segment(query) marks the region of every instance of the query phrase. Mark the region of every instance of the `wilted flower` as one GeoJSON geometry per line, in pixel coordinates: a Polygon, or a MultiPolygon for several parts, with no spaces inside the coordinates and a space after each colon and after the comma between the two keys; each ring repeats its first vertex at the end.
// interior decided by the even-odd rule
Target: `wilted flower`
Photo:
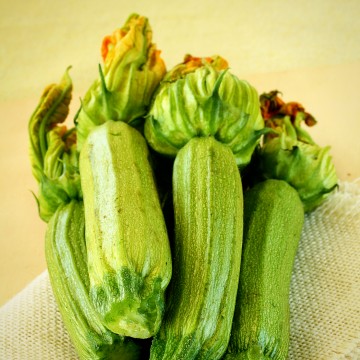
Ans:
{"type": "MultiPolygon", "coordinates": [[[[312,127],[316,122],[313,116],[305,112],[303,107],[292,105],[298,103],[284,103],[277,96],[277,92],[272,92],[268,94],[268,98],[272,97],[272,104],[281,104],[278,108],[271,106],[262,109],[265,120],[265,125],[273,129],[273,132],[264,138],[263,144],[257,154],[257,160],[259,163],[259,167],[258,171],[264,179],[272,178],[285,180],[297,190],[304,205],[304,211],[310,211],[322,203],[325,198],[337,187],[338,180],[336,174],[335,168],[330,153],[330,147],[321,147],[317,145],[311,137],[300,125],[304,122],[312,127]]],[[[261,98],[262,105],[264,105],[265,96],[263,94],[261,98]]]]}
{"type": "Polygon", "coordinates": [[[108,120],[122,121],[130,123],[145,115],[150,104],[153,93],[163,77],[166,71],[165,65],[160,56],[160,52],[152,42],[152,30],[146,17],[132,14],[122,28],[115,30],[113,34],[104,38],[101,51],[104,62],[103,68],[100,67],[100,76],[90,88],[83,99],[81,108],[76,118],[78,137],[78,150],[82,147],[83,142],[93,127],[101,124],[108,120]]]}
{"type": "Polygon", "coordinates": [[[304,107],[298,102],[289,102],[285,103],[278,95],[281,92],[274,90],[268,93],[264,93],[260,95],[261,112],[265,122],[269,122],[266,125],[273,128],[276,127],[276,120],[280,118],[280,119],[287,115],[289,116],[292,123],[294,124],[296,116],[299,112],[303,114],[303,118],[307,126],[314,126],[316,122],[315,118],[309,113],[305,111],[304,107]]]}
{"type": "Polygon", "coordinates": [[[218,56],[207,58],[198,58],[187,55],[183,63],[176,66],[166,74],[156,94],[148,117],[145,124],[145,135],[151,147],[158,152],[170,156],[176,156],[177,152],[192,138],[198,136],[212,136],[217,140],[230,147],[234,154],[238,166],[244,166],[249,162],[253,151],[263,132],[264,125],[260,110],[260,106],[257,92],[249,83],[240,80],[229,72],[226,60],[218,56]]]}

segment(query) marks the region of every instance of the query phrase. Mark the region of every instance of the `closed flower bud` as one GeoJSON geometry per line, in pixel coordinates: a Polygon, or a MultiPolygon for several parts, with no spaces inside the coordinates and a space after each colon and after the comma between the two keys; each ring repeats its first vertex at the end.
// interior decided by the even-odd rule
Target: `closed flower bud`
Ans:
{"type": "Polygon", "coordinates": [[[193,137],[203,137],[212,136],[217,140],[230,148],[234,154],[238,166],[242,167],[248,163],[263,131],[264,125],[260,110],[258,95],[255,89],[249,83],[240,80],[227,69],[227,62],[219,56],[208,58],[195,58],[186,56],[184,63],[177,66],[166,75],[156,95],[149,115],[145,124],[145,135],[150,145],[158,152],[170,156],[176,156],[177,152],[193,137]]]}

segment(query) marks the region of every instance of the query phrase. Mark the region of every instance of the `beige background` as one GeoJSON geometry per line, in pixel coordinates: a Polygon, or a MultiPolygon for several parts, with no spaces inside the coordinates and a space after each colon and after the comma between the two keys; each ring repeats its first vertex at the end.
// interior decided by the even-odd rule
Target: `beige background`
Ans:
{"type": "Polygon", "coordinates": [[[1,125],[0,160],[0,306],[8,300],[46,268],[43,246],[45,226],[38,217],[32,190],[36,192],[36,184],[32,178],[28,158],[27,122],[45,85],[59,80],[68,65],[72,65],[71,75],[75,85],[70,121],[79,105],[79,99],[97,74],[97,65],[100,60],[99,50],[102,38],[124,22],[130,13],[137,12],[148,17],[154,32],[154,38],[169,68],[182,60],[185,53],[201,56],[219,54],[228,59],[234,73],[250,82],[261,92],[276,89],[283,91],[285,100],[299,100],[320,122],[310,132],[320,145],[332,144],[332,153],[340,179],[351,181],[360,177],[360,108],[359,95],[360,73],[360,0],[299,0],[295,1],[263,0],[242,1],[184,0],[180,2],[165,0],[140,1],[104,0],[100,1],[60,0],[0,1],[0,118],[1,125]]]}

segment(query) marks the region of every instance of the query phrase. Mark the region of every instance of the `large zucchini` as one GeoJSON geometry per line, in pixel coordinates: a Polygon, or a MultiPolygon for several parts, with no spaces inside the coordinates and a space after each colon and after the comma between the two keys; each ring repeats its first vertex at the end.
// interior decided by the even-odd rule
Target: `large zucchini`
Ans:
{"type": "Polygon", "coordinates": [[[88,266],[90,281],[90,293],[92,300],[104,323],[110,330],[121,335],[139,338],[148,338],[154,335],[158,330],[162,319],[164,307],[164,292],[170,280],[171,274],[171,253],[164,218],[162,213],[152,170],[149,161],[149,152],[144,138],[139,132],[127,124],[110,120],[93,129],[87,138],[80,153],[80,170],[86,221],[86,240],[88,255],[88,266]]]}
{"type": "Polygon", "coordinates": [[[158,89],[144,127],[145,137],[152,148],[163,155],[175,158],[173,173],[173,198],[175,225],[175,238],[173,250],[173,277],[167,299],[167,305],[163,324],[151,347],[151,359],[208,359],[215,360],[221,358],[228,345],[238,284],[242,238],[242,187],[238,167],[242,168],[247,165],[263,131],[263,120],[261,116],[257,92],[251,85],[230,73],[226,60],[218,56],[200,58],[189,55],[165,75],[158,89]]]}
{"type": "Polygon", "coordinates": [[[231,337],[227,353],[224,359],[264,360],[269,359],[283,360],[287,358],[289,343],[289,290],[293,264],[301,234],[304,218],[303,206],[297,191],[284,181],[280,180],[267,180],[256,185],[244,194],[244,232],[242,257],[239,286],[231,337]]]}
{"type": "Polygon", "coordinates": [[[169,287],[166,312],[163,324],[152,345],[151,352],[151,359],[219,359],[226,349],[229,339],[237,289],[240,266],[242,238],[242,213],[243,209],[241,181],[234,157],[230,149],[211,137],[192,138],[178,153],[174,164],[173,183],[173,190],[175,225],[175,239],[173,251],[173,277],[169,287]]]}
{"type": "Polygon", "coordinates": [[[102,323],[89,297],[89,279],[87,269],[87,258],[85,242],[85,226],[83,206],[82,202],[73,201],[58,208],[48,224],[45,246],[48,271],[54,295],[64,323],[77,352],[81,359],[141,359],[140,347],[133,341],[120,336],[109,331],[102,323]]]}

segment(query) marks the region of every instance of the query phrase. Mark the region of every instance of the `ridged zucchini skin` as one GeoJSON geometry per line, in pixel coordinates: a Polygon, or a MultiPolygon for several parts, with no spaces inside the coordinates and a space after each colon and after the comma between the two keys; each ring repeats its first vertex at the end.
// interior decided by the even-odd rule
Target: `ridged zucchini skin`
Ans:
{"type": "Polygon", "coordinates": [[[71,202],[58,208],[49,222],[46,234],[45,251],[49,276],[56,301],[64,323],[73,344],[80,358],[85,360],[96,359],[126,359],[130,360],[141,359],[140,346],[134,342],[111,332],[103,325],[89,297],[89,279],[87,269],[87,258],[85,240],[85,225],[83,203],[73,200],[71,202]]]}
{"type": "Polygon", "coordinates": [[[90,281],[90,293],[92,300],[104,323],[110,330],[121,335],[137,338],[149,338],[158,331],[163,316],[164,306],[164,293],[171,277],[171,252],[164,218],[161,208],[152,169],[149,160],[149,153],[146,142],[142,135],[128,124],[110,120],[94,129],[87,138],[80,153],[80,170],[86,221],[86,241],[88,253],[88,266],[90,281]]]}
{"type": "Polygon", "coordinates": [[[238,284],[241,257],[243,200],[241,181],[235,159],[230,149],[211,137],[192,138],[178,153],[174,164],[173,177],[173,198],[175,225],[175,238],[173,246],[173,278],[170,282],[164,319],[159,332],[154,338],[151,348],[150,360],[219,359],[225,351],[229,340],[238,284]]]}
{"type": "Polygon", "coordinates": [[[231,337],[225,360],[235,359],[242,360],[261,360],[269,359],[283,360],[287,358],[289,343],[289,298],[290,284],[293,265],[300,238],[304,220],[304,209],[297,191],[284,181],[270,179],[256,185],[244,193],[244,229],[243,248],[238,293],[231,337]]]}

